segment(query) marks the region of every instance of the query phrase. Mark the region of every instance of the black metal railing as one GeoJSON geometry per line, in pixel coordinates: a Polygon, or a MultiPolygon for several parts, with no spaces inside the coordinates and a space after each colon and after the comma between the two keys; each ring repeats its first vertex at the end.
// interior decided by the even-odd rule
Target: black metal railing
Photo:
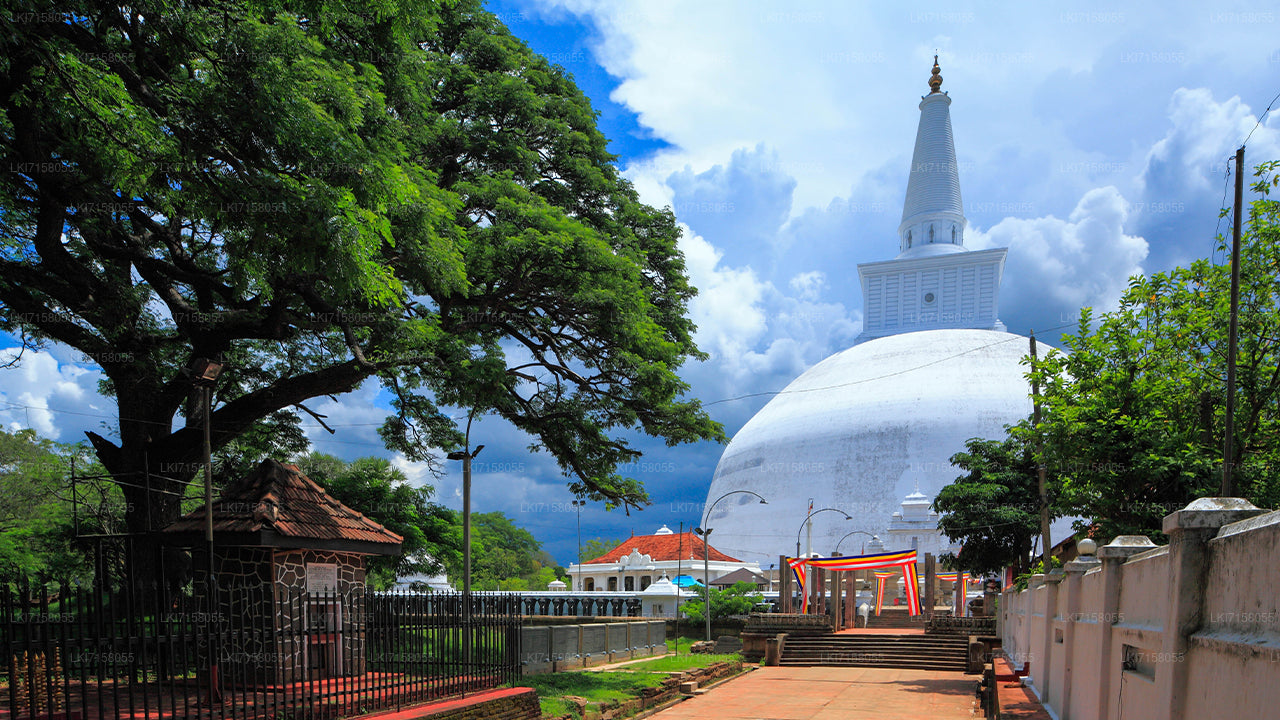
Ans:
{"type": "Polygon", "coordinates": [[[85,588],[0,585],[0,719],[93,720],[100,718],[297,718],[338,718],[405,706],[516,682],[519,677],[521,602],[513,596],[474,597],[468,609],[458,593],[309,592],[264,584],[219,589],[212,597],[199,589],[166,597],[157,592],[143,599],[128,588],[100,592],[85,588]]]}

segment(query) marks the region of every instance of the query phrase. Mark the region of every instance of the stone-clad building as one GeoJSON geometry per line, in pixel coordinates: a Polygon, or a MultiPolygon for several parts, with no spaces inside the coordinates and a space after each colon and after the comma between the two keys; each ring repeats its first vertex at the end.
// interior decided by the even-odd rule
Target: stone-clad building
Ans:
{"type": "MultiPolygon", "coordinates": [[[[311,678],[358,675],[364,672],[364,619],[365,556],[399,554],[403,538],[336,500],[294,466],[265,459],[251,475],[229,484],[212,506],[214,530],[214,567],[218,604],[213,616],[228,619],[233,626],[252,629],[237,638],[237,647],[221,647],[218,658],[225,676],[250,684],[273,685],[311,678]]],[[[205,510],[201,505],[162,531],[167,542],[193,548],[196,569],[205,568],[205,510]]]]}

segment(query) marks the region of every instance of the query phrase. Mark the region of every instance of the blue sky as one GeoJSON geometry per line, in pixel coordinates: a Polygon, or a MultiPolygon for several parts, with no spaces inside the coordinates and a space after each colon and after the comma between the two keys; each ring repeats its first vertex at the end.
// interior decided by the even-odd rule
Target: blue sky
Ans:
{"type": "MultiPolygon", "coordinates": [[[[682,245],[692,280],[701,292],[690,308],[709,361],[686,366],[681,373],[732,435],[768,398],[731,399],[780,389],[811,365],[849,345],[862,324],[856,264],[893,257],[918,113],[935,50],[949,94],[970,247],[1009,247],[1000,316],[1012,332],[1051,335],[1070,325],[1082,306],[1112,307],[1131,274],[1161,271],[1211,253],[1225,186],[1226,160],[1252,129],[1246,163],[1280,158],[1280,122],[1273,113],[1254,131],[1260,114],[1280,89],[1280,11],[1265,3],[1136,2],[1119,9],[1095,3],[993,3],[929,4],[709,2],[612,2],[589,0],[506,0],[488,3],[515,35],[567,71],[591,99],[619,164],[648,203],[673,208],[686,230],[682,245]]],[[[551,458],[527,451],[530,440],[500,421],[483,420],[471,432],[486,447],[476,463],[474,508],[507,512],[565,564],[576,558],[576,515],[563,479],[551,458]]],[[[0,373],[0,400],[54,411],[0,409],[0,423],[72,442],[100,426],[111,404],[95,395],[96,368],[75,353],[54,348],[0,373]]],[[[582,537],[619,537],[697,523],[721,447],[710,443],[673,449],[641,437],[647,455],[627,473],[645,481],[654,504],[629,516],[589,506],[581,515],[582,537]]],[[[384,454],[373,430],[385,414],[385,398],[369,384],[336,402],[314,403],[340,430],[334,437],[313,427],[316,448],[347,458],[384,454]]],[[[415,481],[435,484],[442,502],[460,507],[458,470],[433,481],[422,467],[396,460],[415,481]]]]}

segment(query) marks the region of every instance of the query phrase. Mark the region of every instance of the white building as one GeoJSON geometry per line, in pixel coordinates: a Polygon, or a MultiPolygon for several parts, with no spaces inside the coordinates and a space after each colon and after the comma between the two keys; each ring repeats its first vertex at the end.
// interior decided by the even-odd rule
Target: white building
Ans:
{"type": "Polygon", "coordinates": [[[710,547],[706,559],[706,572],[704,576],[704,542],[693,532],[677,534],[664,525],[652,535],[633,536],[606,554],[579,564],[571,564],[567,572],[573,581],[575,590],[581,592],[645,591],[663,576],[673,579],[683,575],[700,581],[712,580],[742,568],[760,572],[758,563],[741,561],[710,547]]]}
{"type": "Polygon", "coordinates": [[[837,509],[812,515],[812,550],[827,553],[839,545],[844,555],[870,537],[840,542],[855,532],[880,537],[887,551],[941,552],[947,549],[930,506],[940,489],[963,473],[949,462],[969,438],[1003,438],[1006,426],[1030,416],[1032,406],[1023,358],[1029,351],[1029,338],[1008,333],[998,317],[999,291],[1006,249],[971,251],[964,247],[964,219],[950,117],[951,98],[940,90],[942,79],[935,61],[928,94],[919,102],[920,119],[899,234],[899,252],[893,260],[859,265],[864,301],[864,329],[854,345],[806,370],[746,423],[722,454],[708,492],[708,501],[739,489],[761,494],[769,504],[743,503],[715,512],[708,522],[723,545],[741,549],[742,558],[768,563],[795,552],[812,497],[814,510],[837,509]]]}

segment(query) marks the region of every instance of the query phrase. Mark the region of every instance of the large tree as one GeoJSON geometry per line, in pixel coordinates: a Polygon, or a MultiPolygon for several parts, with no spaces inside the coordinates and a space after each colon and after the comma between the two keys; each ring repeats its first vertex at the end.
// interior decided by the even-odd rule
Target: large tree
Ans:
{"type": "Polygon", "coordinates": [[[400,555],[390,557],[372,557],[365,563],[370,584],[383,590],[398,579],[415,574],[432,574],[461,561],[461,533],[457,513],[431,501],[434,490],[431,486],[417,486],[410,483],[404,473],[383,458],[371,457],[361,458],[349,463],[330,455],[312,453],[297,461],[301,470],[337,500],[369,517],[403,538],[400,555]]]}
{"type": "Polygon", "coordinates": [[[17,577],[44,578],[64,581],[91,577],[92,554],[76,535],[93,535],[119,531],[126,509],[119,488],[106,481],[85,445],[61,444],[38,436],[33,430],[25,429],[12,433],[0,431],[0,581],[17,577]]]}
{"type": "MultiPolygon", "coordinates": [[[[1078,333],[1065,339],[1069,354],[1052,353],[1036,369],[1044,389],[1046,462],[1061,491],[1065,511],[1096,521],[1101,537],[1141,533],[1160,539],[1161,518],[1198,497],[1220,494],[1225,419],[1226,367],[1230,296],[1230,266],[1203,259],[1165,273],[1133,278],[1117,309],[1095,320],[1089,309],[1082,312],[1078,333]]],[[[1234,426],[1236,494],[1264,507],[1276,507],[1280,500],[1280,484],[1275,469],[1280,461],[1280,203],[1267,197],[1276,180],[1276,162],[1258,166],[1240,254],[1239,348],[1234,426]]],[[[1230,254],[1223,237],[1218,250],[1230,254]]]]}
{"type": "Polygon", "coordinates": [[[980,575],[998,571],[1007,566],[1014,566],[1019,573],[1028,566],[1034,541],[1040,532],[1040,506],[1036,458],[1031,445],[1030,422],[1025,422],[1011,429],[1008,437],[1002,440],[971,439],[966,444],[966,450],[953,456],[951,463],[967,473],[941,489],[932,506],[940,513],[939,527],[950,540],[963,544],[958,555],[944,554],[943,558],[950,566],[980,575]]]}
{"type": "Polygon", "coordinates": [[[88,435],[105,469],[123,482],[131,531],[163,526],[177,516],[181,486],[198,472],[202,434],[187,368],[196,358],[220,358],[227,364],[214,393],[212,443],[218,449],[315,397],[341,395],[373,379],[389,391],[395,411],[381,430],[388,446],[430,463],[430,448],[455,448],[462,438],[446,408],[501,415],[559,461],[577,494],[625,507],[648,502],[641,485],[616,470],[640,454],[625,437],[637,431],[678,443],[723,436],[674,372],[689,357],[699,358],[685,306],[691,296],[672,213],[644,206],[616,168],[588,101],[565,73],[528,49],[476,0],[361,2],[199,0],[183,3],[5,0],[6,31],[0,39],[0,147],[7,170],[0,179],[0,327],[35,345],[51,340],[78,349],[100,366],[119,410],[115,433],[88,435]],[[151,470],[151,497],[135,480],[151,470]]]}

